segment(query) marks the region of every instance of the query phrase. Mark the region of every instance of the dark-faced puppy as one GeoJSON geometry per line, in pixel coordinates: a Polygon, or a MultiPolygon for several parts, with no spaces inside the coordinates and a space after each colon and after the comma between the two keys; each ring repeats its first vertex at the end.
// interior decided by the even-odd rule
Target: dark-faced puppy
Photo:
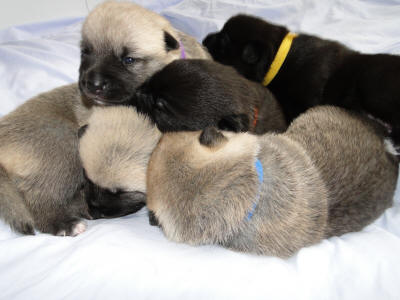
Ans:
{"type": "Polygon", "coordinates": [[[190,58],[209,58],[207,51],[193,38],[177,30],[163,17],[138,5],[128,2],[105,2],[96,7],[87,17],[82,27],[81,58],[79,85],[84,95],[98,104],[110,104],[122,103],[129,99],[136,88],[155,72],[173,60],[185,57],[190,58]]]}
{"type": "Polygon", "coordinates": [[[162,132],[200,130],[208,126],[217,126],[222,129],[234,131],[251,131],[259,134],[269,131],[282,131],[286,129],[286,124],[279,105],[271,93],[260,85],[242,77],[233,68],[208,60],[177,60],[168,65],[154,75],[139,89],[139,93],[132,100],[131,104],[135,105],[139,111],[148,114],[162,132]]]}
{"type": "Polygon", "coordinates": [[[87,181],[84,191],[90,214],[93,218],[108,217],[117,217],[136,212],[144,206],[146,201],[146,175],[147,165],[150,155],[158,141],[161,134],[148,118],[139,114],[132,108],[121,106],[114,107],[96,107],[88,120],[88,124],[80,129],[79,152],[87,181]]]}
{"type": "Polygon", "coordinates": [[[228,20],[220,32],[210,34],[202,41],[214,59],[224,64],[231,65],[247,78],[259,82],[264,81],[267,73],[273,72],[271,66],[277,56],[283,56],[284,61],[277,73],[270,83],[264,82],[280,102],[288,122],[310,107],[320,104],[330,104],[368,113],[390,125],[393,138],[398,145],[400,141],[400,85],[398,81],[400,74],[400,56],[383,54],[369,55],[356,52],[339,43],[300,33],[293,41],[286,57],[279,50],[281,45],[287,42],[291,37],[287,28],[269,23],[256,17],[244,15],[237,15],[228,20]]]}
{"type": "Polygon", "coordinates": [[[150,158],[147,176],[147,207],[151,212],[152,220],[157,220],[168,239],[193,245],[216,244],[239,251],[283,257],[291,256],[301,248],[317,243],[324,238],[360,230],[381,215],[384,210],[392,204],[398,173],[398,159],[387,150],[391,148],[371,120],[337,107],[321,106],[311,109],[294,120],[283,134],[268,133],[262,136],[245,133],[222,132],[212,128],[207,128],[201,132],[176,132],[164,134],[150,158]]]}

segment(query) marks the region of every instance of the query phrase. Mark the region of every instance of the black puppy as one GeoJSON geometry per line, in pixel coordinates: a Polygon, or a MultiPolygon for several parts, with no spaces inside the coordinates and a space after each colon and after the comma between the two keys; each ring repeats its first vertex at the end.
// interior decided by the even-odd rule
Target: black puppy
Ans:
{"type": "Polygon", "coordinates": [[[290,36],[288,29],[282,26],[274,25],[255,17],[244,15],[237,15],[228,20],[220,32],[210,34],[202,41],[215,60],[224,64],[232,66],[248,79],[265,83],[281,104],[288,122],[310,107],[320,104],[330,104],[367,113],[389,125],[392,137],[399,146],[400,140],[400,57],[386,54],[367,55],[356,52],[339,43],[300,33],[297,37],[290,36]],[[265,82],[268,73],[274,72],[270,67],[273,63],[278,70],[276,75],[265,82]],[[279,59],[285,59],[279,70],[279,59]],[[286,48],[280,46],[287,42],[286,48]],[[284,51],[289,49],[286,57],[284,51]],[[290,39],[294,40],[290,46],[290,39]]]}
{"type": "Polygon", "coordinates": [[[132,99],[131,104],[137,107],[138,111],[149,115],[161,132],[178,131],[189,131],[200,130],[210,126],[217,126],[222,129],[233,131],[250,131],[260,134],[270,131],[281,132],[287,128],[283,114],[279,105],[271,93],[260,85],[246,79],[237,73],[233,68],[208,60],[187,60],[176,60],[153,75],[139,90],[136,96],[132,99]]]}

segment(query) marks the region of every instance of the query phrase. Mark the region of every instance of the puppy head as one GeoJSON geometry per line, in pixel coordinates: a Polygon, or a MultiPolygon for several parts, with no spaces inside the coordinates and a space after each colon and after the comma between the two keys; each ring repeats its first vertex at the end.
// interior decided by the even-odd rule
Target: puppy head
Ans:
{"type": "Polygon", "coordinates": [[[288,30],[284,27],[271,24],[261,19],[252,16],[244,15],[238,15],[229,19],[225,24],[220,32],[211,33],[203,40],[203,44],[215,60],[224,64],[233,66],[240,73],[248,79],[261,82],[273,60],[274,56],[278,49],[281,42],[288,30]]]}
{"type": "Polygon", "coordinates": [[[97,216],[95,210],[99,211],[100,215],[111,217],[134,212],[142,207],[146,198],[146,173],[148,160],[161,135],[146,117],[140,115],[132,108],[118,106],[114,107],[96,107],[88,120],[88,125],[80,129],[79,153],[88,181],[86,192],[87,201],[91,210],[93,217],[97,216]]]}
{"type": "Polygon", "coordinates": [[[236,131],[247,131],[253,110],[254,102],[259,98],[257,86],[253,88],[253,84],[238,74],[233,68],[219,64],[210,60],[196,60],[188,59],[174,61],[155,74],[140,88],[133,101],[138,110],[150,116],[161,132],[201,130],[208,126],[218,126],[222,124],[221,129],[236,131]]]}
{"type": "Polygon", "coordinates": [[[166,19],[157,14],[135,4],[126,2],[106,2],[96,7],[87,17],[82,28],[81,55],[81,63],[79,71],[79,86],[84,95],[97,104],[108,105],[126,102],[138,86],[154,73],[173,60],[180,58],[180,48],[176,31],[166,19]]]}
{"type": "Polygon", "coordinates": [[[200,132],[177,132],[164,134],[152,155],[149,165],[148,174],[148,207],[155,215],[168,238],[175,241],[194,244],[215,243],[226,241],[237,231],[251,205],[257,191],[258,181],[254,165],[259,148],[257,136],[245,133],[222,132],[211,126],[200,132]]]}

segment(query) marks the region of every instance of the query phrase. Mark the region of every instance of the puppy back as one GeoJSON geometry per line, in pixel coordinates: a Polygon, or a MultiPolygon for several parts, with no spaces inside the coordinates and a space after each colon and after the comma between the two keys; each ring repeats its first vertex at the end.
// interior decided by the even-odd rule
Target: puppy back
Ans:
{"type": "Polygon", "coordinates": [[[398,166],[398,159],[386,150],[385,138],[377,128],[375,123],[358,114],[350,112],[340,108],[328,106],[320,106],[309,110],[295,119],[285,134],[292,139],[299,142],[305,149],[320,172],[329,192],[329,225],[326,236],[339,235],[351,231],[358,231],[378,217],[384,210],[392,204],[393,196],[397,180],[398,166]]]}
{"type": "Polygon", "coordinates": [[[258,181],[254,166],[255,156],[258,150],[256,137],[246,134],[237,135],[231,147],[231,140],[222,146],[214,146],[210,148],[199,144],[199,132],[166,133],[153,153],[149,164],[147,181],[148,185],[147,203],[149,210],[153,211],[158,219],[167,237],[171,240],[193,244],[208,244],[218,243],[222,244],[236,232],[252,204],[251,200],[255,198],[258,181]]]}

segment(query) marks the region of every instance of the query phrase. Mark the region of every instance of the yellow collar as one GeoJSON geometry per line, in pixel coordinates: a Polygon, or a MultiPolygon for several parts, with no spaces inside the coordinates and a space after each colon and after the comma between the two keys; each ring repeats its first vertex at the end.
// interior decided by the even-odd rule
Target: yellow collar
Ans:
{"type": "Polygon", "coordinates": [[[284,38],[271,65],[268,71],[263,80],[262,85],[266,86],[272,81],[280,69],[284,62],[291,47],[294,38],[297,37],[297,34],[289,32],[284,38]]]}

